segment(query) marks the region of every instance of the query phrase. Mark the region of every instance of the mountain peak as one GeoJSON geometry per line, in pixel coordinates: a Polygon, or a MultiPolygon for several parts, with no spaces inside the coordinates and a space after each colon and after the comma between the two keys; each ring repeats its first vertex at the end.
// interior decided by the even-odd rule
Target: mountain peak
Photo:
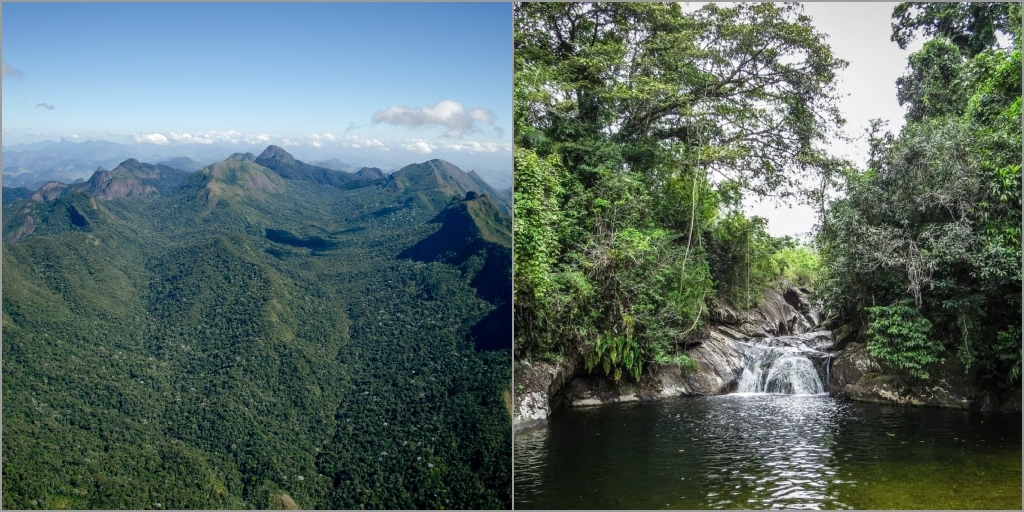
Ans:
{"type": "MultiPolygon", "coordinates": [[[[255,162],[257,157],[252,153],[250,152],[243,153],[237,152],[233,154],[227,159],[240,161],[245,162],[255,162]]],[[[264,150],[264,155],[266,152],[264,150]]]]}
{"type": "Polygon", "coordinates": [[[272,145],[267,147],[260,156],[255,159],[255,163],[271,170],[283,178],[291,180],[307,181],[343,189],[357,188],[375,183],[374,177],[367,177],[308,164],[296,159],[289,153],[277,146],[272,145]]]}
{"type": "Polygon", "coordinates": [[[440,194],[439,201],[443,204],[453,198],[463,199],[469,191],[473,191],[479,194],[493,194],[493,189],[473,174],[466,173],[451,163],[440,159],[434,159],[422,163],[409,165],[393,173],[389,178],[388,185],[389,189],[399,193],[413,193],[431,191],[440,194]]]}
{"type": "Polygon", "coordinates": [[[261,159],[272,159],[284,162],[290,163],[295,161],[295,159],[290,153],[279,147],[274,145],[270,145],[257,157],[261,159]]]}

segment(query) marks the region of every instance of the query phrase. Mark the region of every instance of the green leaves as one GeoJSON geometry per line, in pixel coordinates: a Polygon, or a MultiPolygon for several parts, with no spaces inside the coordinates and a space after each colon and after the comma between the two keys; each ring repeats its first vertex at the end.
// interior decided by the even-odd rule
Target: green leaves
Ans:
{"type": "Polygon", "coordinates": [[[926,379],[930,376],[924,367],[939,361],[943,349],[942,345],[931,340],[929,334],[932,328],[931,322],[921,316],[918,310],[907,300],[891,306],[868,307],[869,322],[866,333],[868,337],[868,351],[874,356],[893,364],[899,368],[906,370],[915,377],[926,379]]]}
{"type": "Polygon", "coordinates": [[[934,37],[910,58],[907,74],[899,80],[900,101],[908,108],[908,122],[899,134],[880,134],[880,124],[872,124],[871,155],[867,170],[845,173],[846,195],[831,205],[820,241],[822,258],[821,287],[826,303],[852,326],[872,338],[871,347],[881,357],[921,377],[925,364],[953,350],[985,386],[1019,386],[1019,341],[1010,342],[1021,322],[1021,212],[1020,189],[1021,106],[1020,4],[961,3],[957,4],[900,4],[894,12],[894,39],[904,46],[918,29],[934,37]],[[996,31],[1014,35],[1013,48],[996,48],[996,31]]]}
{"type": "Polygon", "coordinates": [[[635,381],[639,382],[642,365],[641,349],[631,335],[620,335],[606,334],[596,338],[591,349],[585,356],[585,360],[588,371],[600,366],[606,375],[613,376],[616,381],[620,380],[624,371],[631,375],[635,381]]]}
{"type": "Polygon", "coordinates": [[[516,188],[515,205],[515,307],[517,354],[586,354],[588,367],[615,377],[639,374],[645,363],[691,365],[680,350],[708,317],[707,302],[717,294],[737,298],[743,289],[744,304],[755,302],[782,271],[773,256],[781,245],[766,234],[763,220],[748,219],[737,211],[745,192],[791,194],[799,174],[835,167],[820,145],[842,121],[835,104],[834,80],[845,63],[836,58],[799,6],[769,4],[709,5],[687,14],[676,4],[638,3],[520,3],[514,7],[515,41],[516,188]]]}

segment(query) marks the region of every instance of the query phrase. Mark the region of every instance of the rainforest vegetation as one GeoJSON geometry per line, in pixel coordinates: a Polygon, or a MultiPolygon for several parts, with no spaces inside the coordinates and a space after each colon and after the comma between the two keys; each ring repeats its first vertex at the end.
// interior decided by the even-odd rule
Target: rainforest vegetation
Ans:
{"type": "Polygon", "coordinates": [[[915,37],[927,37],[924,47],[912,55],[899,85],[899,100],[907,109],[907,125],[899,134],[888,134],[876,123],[870,134],[872,157],[865,169],[830,154],[828,143],[845,123],[837,105],[836,76],[848,64],[836,57],[798,4],[707,5],[687,12],[678,4],[620,3],[570,4],[523,3],[515,6],[515,346],[516,356],[555,359],[585,355],[589,368],[600,368],[615,378],[638,377],[645,365],[674,362],[690,366],[684,348],[715,315],[720,300],[744,308],[756,305],[764,289],[784,279],[813,288],[841,335],[868,342],[870,352],[920,377],[929,361],[956,356],[991,385],[1020,386],[1020,184],[1020,4],[900,4],[893,13],[893,40],[903,46],[915,37]],[[763,219],[743,214],[742,201],[754,197],[814,205],[820,217],[815,235],[804,241],[769,236],[763,219]]]}
{"type": "MultiPolygon", "coordinates": [[[[432,218],[453,217],[468,229],[477,208],[464,191],[412,166],[396,173],[398,178],[423,180],[414,200],[386,188],[390,180],[365,181],[361,187],[337,187],[319,182],[328,169],[287,180],[248,158],[233,158],[189,175],[170,194],[98,200],[85,187],[50,201],[14,200],[4,206],[3,279],[3,504],[5,508],[226,509],[302,507],[331,509],[504,508],[511,507],[511,424],[507,402],[511,377],[509,344],[482,338],[489,324],[510,315],[507,296],[481,298],[469,273],[443,261],[399,256],[446,227],[432,218]]],[[[510,288],[511,262],[488,262],[488,255],[511,247],[511,219],[489,204],[487,224],[504,224],[470,257],[506,269],[492,274],[492,285],[510,288]]],[[[444,167],[447,176],[469,180],[466,174],[444,161],[421,164],[444,167]]],[[[122,180],[146,180],[128,166],[112,172],[122,180]]],[[[459,244],[476,237],[470,230],[454,233],[459,244]]]]}

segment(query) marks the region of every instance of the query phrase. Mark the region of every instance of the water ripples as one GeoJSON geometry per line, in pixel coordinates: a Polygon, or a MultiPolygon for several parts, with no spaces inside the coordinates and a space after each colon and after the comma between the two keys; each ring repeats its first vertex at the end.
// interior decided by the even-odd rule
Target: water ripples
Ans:
{"type": "MultiPolygon", "coordinates": [[[[515,503],[517,508],[680,508],[685,509],[732,508],[848,508],[851,501],[863,508],[850,494],[868,475],[877,475],[881,463],[891,464],[892,478],[899,478],[900,464],[949,459],[948,450],[937,450],[936,439],[960,439],[973,450],[1000,444],[991,431],[979,431],[966,413],[928,409],[902,409],[845,402],[825,396],[761,395],[730,395],[560,411],[548,427],[516,435],[515,448],[515,503]]],[[[1020,430],[1003,438],[1001,443],[1016,447],[1017,467],[1020,459],[1020,430]]]]}

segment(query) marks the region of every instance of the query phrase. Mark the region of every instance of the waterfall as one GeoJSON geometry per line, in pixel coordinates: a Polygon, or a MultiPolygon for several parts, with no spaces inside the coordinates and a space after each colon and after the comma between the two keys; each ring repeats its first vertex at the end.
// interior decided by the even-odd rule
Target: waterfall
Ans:
{"type": "Polygon", "coordinates": [[[829,354],[826,360],[825,365],[825,379],[824,383],[826,388],[826,392],[831,392],[830,385],[830,372],[831,362],[834,354],[829,354]]]}
{"type": "MultiPolygon", "coordinates": [[[[830,355],[805,345],[803,338],[798,335],[755,340],[751,339],[744,343],[745,366],[738,382],[737,392],[744,393],[809,394],[821,394],[827,392],[826,385],[813,359],[823,360],[830,355]]],[[[828,371],[828,363],[824,362],[824,371],[828,371]]]]}

